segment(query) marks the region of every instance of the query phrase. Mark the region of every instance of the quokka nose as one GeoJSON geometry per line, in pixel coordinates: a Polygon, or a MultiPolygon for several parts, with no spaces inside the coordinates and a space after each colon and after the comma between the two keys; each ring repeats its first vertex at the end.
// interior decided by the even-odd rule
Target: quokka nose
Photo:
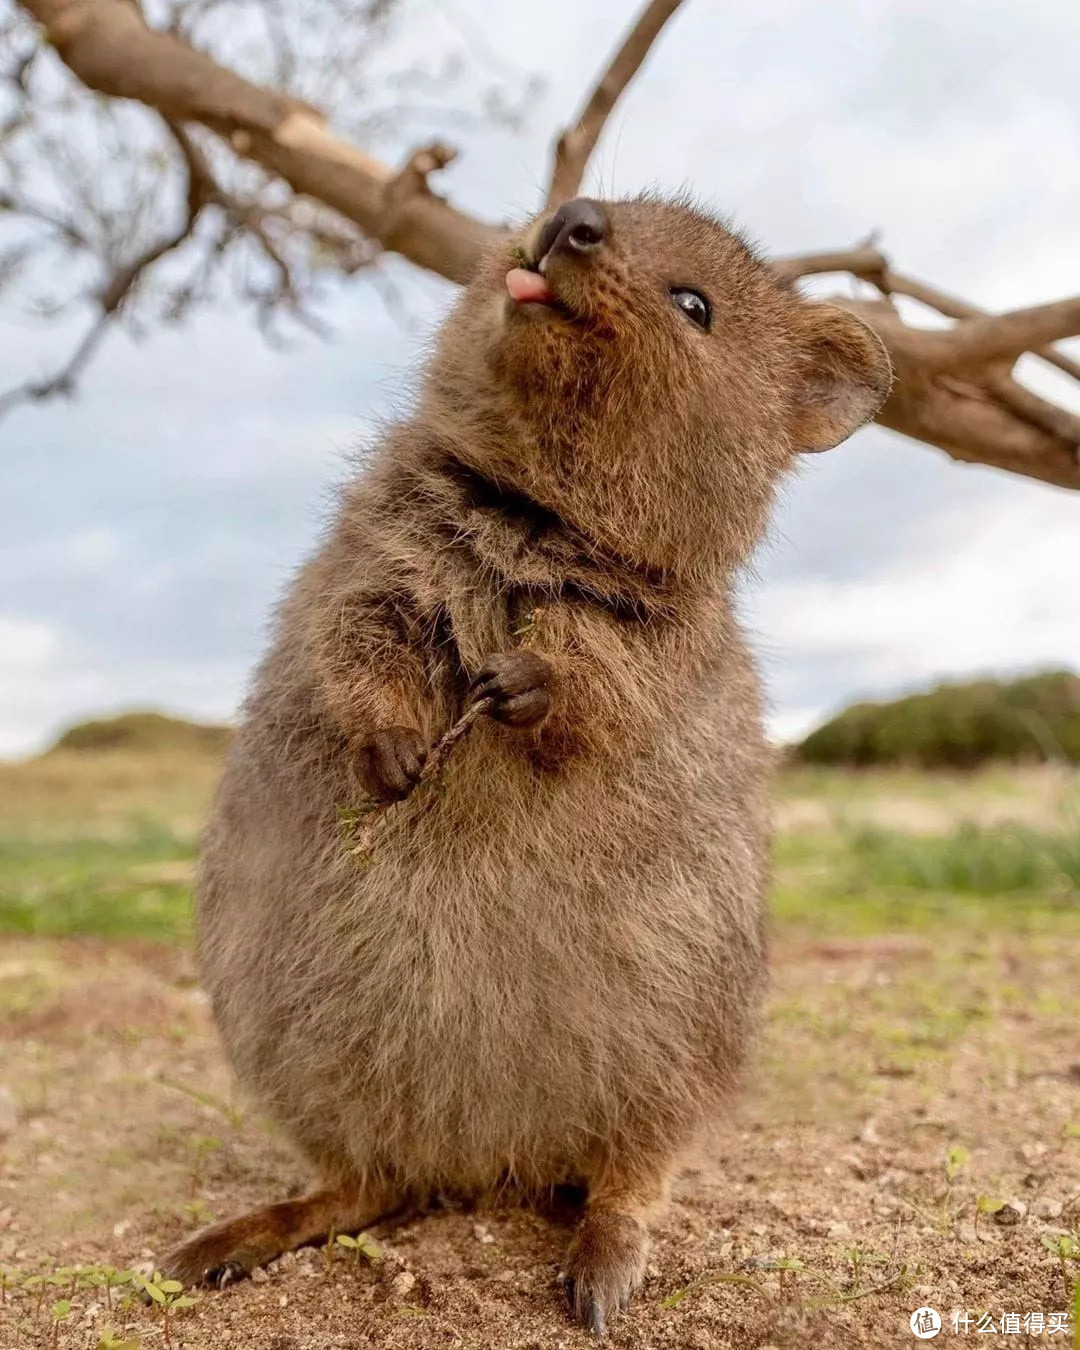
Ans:
{"type": "Polygon", "coordinates": [[[563,204],[544,225],[539,236],[537,251],[540,259],[552,254],[570,254],[585,255],[595,250],[604,239],[608,226],[606,215],[600,203],[587,198],[578,198],[563,204]]]}

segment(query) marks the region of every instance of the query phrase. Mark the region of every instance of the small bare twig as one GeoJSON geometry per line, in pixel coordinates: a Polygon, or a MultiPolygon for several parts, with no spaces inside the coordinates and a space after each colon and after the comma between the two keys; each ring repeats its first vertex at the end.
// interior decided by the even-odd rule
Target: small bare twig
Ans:
{"type": "Polygon", "coordinates": [[[22,383],[0,395],[0,420],[19,405],[29,402],[40,402],[54,397],[71,395],[82,372],[98,348],[144,273],[164,256],[184,243],[191,235],[205,200],[205,184],[198,175],[197,166],[189,159],[188,203],[183,222],[175,231],[146,248],[132,260],[116,268],[98,289],[94,297],[99,312],[69,357],[57,371],[43,379],[22,383]]]}
{"type": "MultiPolygon", "coordinates": [[[[806,276],[842,272],[848,272],[861,279],[877,284],[888,271],[888,259],[873,245],[861,245],[852,249],[826,251],[818,253],[779,258],[771,260],[772,269],[784,280],[792,282],[806,276]]],[[[878,287],[886,292],[886,287],[878,287]]]]}
{"type": "Polygon", "coordinates": [[[551,208],[575,196],[580,186],[587,165],[608,117],[622,93],[636,74],[663,27],[679,8],[680,0],[651,0],[643,10],[585,103],[574,126],[565,130],[558,138],[555,146],[546,205],[551,208]]]}
{"type": "MultiPolygon", "coordinates": [[[[371,860],[380,823],[400,802],[396,800],[367,799],[356,806],[339,808],[338,815],[347,852],[364,865],[371,860]]],[[[467,734],[478,719],[489,711],[494,702],[489,696],[470,703],[461,716],[440,738],[429,752],[417,781],[411,789],[410,796],[427,783],[437,780],[454,748],[467,734]]]]}
{"type": "Polygon", "coordinates": [[[442,142],[434,142],[413,152],[402,169],[387,182],[384,189],[384,212],[381,235],[385,240],[392,237],[396,218],[400,215],[404,207],[418,195],[432,195],[427,181],[430,174],[445,168],[457,158],[458,153],[456,149],[442,142]]]}

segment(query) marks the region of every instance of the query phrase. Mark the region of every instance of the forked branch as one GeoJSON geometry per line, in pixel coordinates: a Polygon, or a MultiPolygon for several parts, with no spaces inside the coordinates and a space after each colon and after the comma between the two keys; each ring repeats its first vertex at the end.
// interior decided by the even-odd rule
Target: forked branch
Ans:
{"type": "Polygon", "coordinates": [[[640,15],[586,101],[575,124],[560,135],[555,144],[547,207],[553,207],[574,197],[580,187],[586,167],[608,118],[620,96],[636,74],[663,27],[679,8],[681,0],[651,0],[640,15]]]}
{"type": "Polygon", "coordinates": [[[1044,345],[1080,334],[1080,297],[1009,312],[1000,315],[966,319],[942,337],[939,360],[943,369],[963,370],[1003,361],[1013,362],[1025,352],[1040,350],[1044,345]]]}
{"type": "MultiPolygon", "coordinates": [[[[900,295],[913,299],[944,316],[959,320],[987,318],[996,323],[1008,316],[990,316],[977,307],[937,288],[894,271],[885,255],[873,244],[864,244],[853,249],[832,251],[777,259],[772,266],[786,280],[793,281],[805,276],[845,272],[872,284],[885,296],[900,295]]],[[[1032,351],[1042,359],[1080,380],[1080,363],[1053,348],[1024,344],[1017,353],[1032,351]]],[[[1068,335],[1059,332],[1056,340],[1068,335]]],[[[1065,304],[1078,305],[1075,300],[1065,304]]]]}
{"type": "MultiPolygon", "coordinates": [[[[97,313],[67,359],[50,375],[18,385],[0,394],[0,418],[21,404],[71,395],[81,374],[94,355],[140,281],[152,266],[191,237],[202,209],[209,199],[210,180],[201,157],[197,157],[188,140],[184,156],[188,174],[188,184],[184,217],[175,230],[146,247],[135,257],[117,266],[90,297],[97,313]]],[[[185,139],[179,142],[184,150],[185,139]]]]}
{"type": "Polygon", "coordinates": [[[803,276],[845,272],[874,286],[885,299],[835,298],[835,302],[859,314],[881,337],[890,353],[897,378],[893,392],[877,418],[883,425],[937,446],[960,461],[988,464],[1065,487],[1080,488],[1080,416],[1033,393],[1009,374],[1017,357],[1029,351],[1080,381],[1080,364],[1045,343],[1080,331],[1080,302],[1073,300],[1000,315],[988,315],[969,304],[892,270],[886,257],[875,246],[863,245],[850,250],[780,259],[773,266],[790,283],[803,276]],[[894,295],[907,296],[958,322],[948,329],[921,329],[906,323],[891,302],[894,295]]]}

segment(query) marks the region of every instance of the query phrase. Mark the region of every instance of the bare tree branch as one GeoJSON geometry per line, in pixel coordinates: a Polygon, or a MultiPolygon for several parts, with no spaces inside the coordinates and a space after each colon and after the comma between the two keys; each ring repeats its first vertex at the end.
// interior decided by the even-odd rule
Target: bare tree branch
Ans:
{"type": "Polygon", "coordinates": [[[936,355],[931,357],[943,369],[957,370],[985,365],[998,361],[1013,361],[1026,352],[1039,350],[1046,344],[1080,334],[1080,296],[1058,302],[1012,311],[1004,314],[964,320],[947,333],[937,334],[936,355]]]}
{"type": "Polygon", "coordinates": [[[826,251],[818,253],[778,258],[770,261],[774,271],[785,281],[792,282],[806,276],[832,273],[847,272],[876,285],[888,270],[887,258],[874,246],[868,244],[845,250],[826,251]]]}
{"type": "Polygon", "coordinates": [[[98,92],[139,101],[174,121],[197,121],[224,136],[236,151],[282,177],[295,191],[315,197],[354,221],[368,236],[420,265],[462,283],[468,279],[481,249],[498,237],[499,231],[457,211],[428,190],[426,184],[410,195],[399,194],[393,211],[386,211],[386,186],[396,178],[392,170],[328,130],[318,112],[286,96],[248,82],[174,36],[148,28],[137,9],[125,0],[23,0],[24,8],[43,26],[59,55],[82,82],[98,92]]]}
{"type": "MultiPolygon", "coordinates": [[[[838,272],[847,272],[872,284],[886,296],[901,295],[911,298],[946,317],[962,320],[987,317],[986,312],[971,304],[922,282],[895,272],[884,254],[871,243],[853,249],[794,256],[775,260],[772,265],[785,280],[792,281],[804,276],[838,272]]],[[[1080,381],[1080,363],[1051,348],[1024,346],[1021,351],[1031,350],[1034,354],[1080,381]]]]}
{"type": "Polygon", "coordinates": [[[549,208],[573,198],[579,190],[586,167],[609,115],[628,84],[635,76],[663,27],[679,8],[681,0],[651,0],[640,15],[585,103],[574,126],[564,131],[556,142],[546,204],[549,208]]]}
{"type": "Polygon", "coordinates": [[[441,142],[435,142],[414,152],[401,170],[386,182],[384,192],[386,216],[390,222],[413,197],[430,191],[427,184],[429,175],[447,166],[457,158],[457,150],[441,142]]]}
{"type": "MultiPolygon", "coordinates": [[[[469,217],[430,191],[428,175],[448,163],[452,152],[440,144],[416,153],[399,173],[330,130],[318,112],[301,100],[260,86],[223,67],[178,35],[151,30],[130,0],[20,0],[76,77],[92,90],[142,103],[177,125],[196,123],[221,137],[235,152],[300,193],[288,211],[319,202],[357,226],[373,248],[384,248],[457,282],[467,281],[484,249],[506,238],[504,230],[469,217]]],[[[898,379],[879,417],[883,425],[941,448],[956,459],[986,464],[1066,487],[1080,488],[1080,438],[1074,415],[1038,397],[1009,377],[1011,362],[1024,351],[1035,351],[1073,376],[1080,368],[1046,344],[1080,330],[1080,302],[1073,300],[999,316],[983,316],[969,305],[895,273],[876,248],[869,243],[853,250],[778,261],[777,272],[788,281],[837,269],[873,284],[886,300],[836,299],[868,322],[889,349],[898,379]],[[957,322],[950,330],[926,330],[908,325],[890,300],[896,294],[910,296],[957,322]]],[[[611,109],[679,0],[651,0],[587,102],[575,126],[562,137],[556,150],[550,198],[554,201],[573,194],[611,109]]],[[[216,184],[207,198],[223,208],[230,231],[249,235],[276,276],[276,295],[290,300],[291,274],[276,231],[290,229],[288,213],[252,207],[216,184]]],[[[119,305],[139,277],[118,288],[119,305]]],[[[225,248],[232,234],[224,233],[217,247],[225,248]]]]}
{"type": "Polygon", "coordinates": [[[109,325],[109,317],[99,313],[64,365],[52,375],[37,381],[27,381],[0,394],[0,420],[20,404],[42,401],[59,396],[70,395],[82,371],[104,338],[109,325]]]}
{"type": "Polygon", "coordinates": [[[35,381],[29,381],[0,394],[0,419],[20,404],[43,401],[58,396],[71,396],[80,375],[100,345],[123,306],[146,271],[168,253],[177,248],[191,236],[201,211],[207,200],[207,192],[211,184],[200,160],[185,155],[188,166],[187,207],[183,221],[173,232],[150,245],[134,258],[119,267],[107,278],[94,297],[98,312],[84,335],[63,365],[51,375],[35,381]]]}
{"type": "Polygon", "coordinates": [[[809,275],[844,272],[873,285],[887,300],[871,301],[834,297],[834,301],[860,314],[886,342],[897,375],[893,392],[877,419],[883,425],[934,445],[960,461],[986,463],[1065,487],[1080,488],[1080,417],[1038,396],[1010,377],[1008,370],[1018,356],[1029,350],[1074,377],[1080,377],[1080,367],[1067,356],[1043,345],[1051,338],[1064,335],[1080,315],[1080,305],[1074,301],[998,316],[986,315],[970,304],[893,271],[886,257],[871,242],[851,249],[778,259],[773,266],[787,282],[809,275]],[[960,322],[946,330],[919,329],[906,324],[888,300],[899,293],[960,322]]]}
{"type": "Polygon", "coordinates": [[[1047,401],[1008,376],[995,377],[991,376],[984,382],[991,393],[1020,417],[1027,419],[1051,435],[1080,446],[1080,416],[1047,401]]]}
{"type": "Polygon", "coordinates": [[[980,463],[1032,477],[1061,487],[1080,488],[1080,424],[1063,409],[1055,409],[1056,419],[1047,412],[1052,406],[1037,398],[1008,378],[1000,362],[982,370],[954,373],[941,370],[926,358],[929,340],[948,335],[908,326],[888,301],[829,296],[830,302],[851,310],[871,326],[887,347],[896,374],[892,392],[876,418],[880,424],[942,449],[953,458],[970,463],[980,463]]]}
{"type": "Polygon", "coordinates": [[[912,380],[901,379],[877,419],[884,426],[939,447],[956,460],[996,467],[1062,487],[1080,488],[1076,434],[1066,437],[1046,431],[1029,417],[1020,417],[983,386],[946,377],[922,386],[912,380]]]}

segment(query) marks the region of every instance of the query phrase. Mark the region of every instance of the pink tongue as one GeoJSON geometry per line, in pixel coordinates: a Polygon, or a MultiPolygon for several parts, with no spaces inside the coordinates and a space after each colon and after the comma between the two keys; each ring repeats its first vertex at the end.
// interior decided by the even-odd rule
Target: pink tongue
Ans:
{"type": "Polygon", "coordinates": [[[522,268],[513,268],[506,276],[507,289],[511,298],[518,303],[547,303],[555,298],[542,275],[522,268]]]}

